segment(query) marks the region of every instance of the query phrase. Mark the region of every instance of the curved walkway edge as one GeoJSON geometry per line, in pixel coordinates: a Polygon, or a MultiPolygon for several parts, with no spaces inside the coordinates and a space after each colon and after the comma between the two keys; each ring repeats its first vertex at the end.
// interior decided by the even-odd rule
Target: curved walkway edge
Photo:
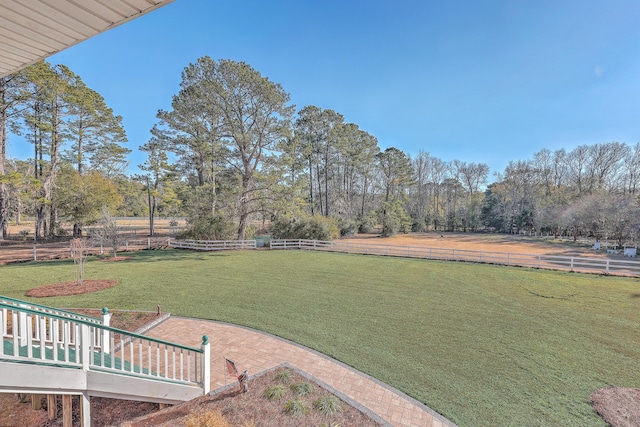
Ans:
{"type": "Polygon", "coordinates": [[[211,390],[216,390],[236,380],[225,376],[224,358],[233,360],[241,371],[246,369],[253,375],[286,364],[305,372],[334,390],[339,395],[343,395],[354,401],[363,408],[375,414],[393,426],[422,427],[456,427],[453,423],[421,403],[399,391],[373,378],[329,357],[290,341],[259,331],[248,328],[215,321],[175,317],[171,317],[148,330],[147,335],[169,341],[177,342],[191,346],[198,346],[203,335],[208,335],[211,345],[211,390]]]}

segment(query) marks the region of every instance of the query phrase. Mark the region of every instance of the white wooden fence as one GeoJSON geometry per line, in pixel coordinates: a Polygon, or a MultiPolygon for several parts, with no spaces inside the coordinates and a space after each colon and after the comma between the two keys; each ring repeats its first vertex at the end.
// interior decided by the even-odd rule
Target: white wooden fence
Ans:
{"type": "Polygon", "coordinates": [[[250,249],[254,249],[257,247],[256,240],[226,240],[222,241],[202,240],[183,240],[169,239],[168,243],[169,247],[181,249],[189,249],[205,251],[229,250],[250,249]]]}
{"type": "MultiPolygon", "coordinates": [[[[462,261],[548,269],[623,275],[640,276],[640,262],[635,261],[590,257],[573,257],[550,255],[476,251],[457,249],[431,248],[408,246],[398,246],[362,243],[344,242],[337,241],[327,250],[350,253],[367,254],[456,261],[462,261]]],[[[309,249],[305,245],[300,249],[309,249]]]]}
{"type": "MultiPolygon", "coordinates": [[[[425,247],[389,245],[354,242],[330,241],[324,241],[304,239],[271,239],[270,244],[270,249],[295,249],[328,251],[357,254],[363,254],[454,261],[461,261],[560,270],[632,276],[640,276],[640,262],[624,259],[593,257],[574,257],[550,255],[478,251],[458,249],[429,248],[425,247]]],[[[181,241],[171,240],[169,246],[200,250],[251,249],[256,247],[254,240],[236,241],[181,241]]]]}

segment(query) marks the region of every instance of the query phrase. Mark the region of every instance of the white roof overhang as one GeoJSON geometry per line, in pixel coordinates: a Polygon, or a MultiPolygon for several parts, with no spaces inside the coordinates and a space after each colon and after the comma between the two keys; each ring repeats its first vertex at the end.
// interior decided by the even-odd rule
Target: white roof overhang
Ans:
{"type": "Polygon", "coordinates": [[[169,3],[174,0],[0,0],[0,77],[3,77],[94,36],[145,14],[169,3]]]}

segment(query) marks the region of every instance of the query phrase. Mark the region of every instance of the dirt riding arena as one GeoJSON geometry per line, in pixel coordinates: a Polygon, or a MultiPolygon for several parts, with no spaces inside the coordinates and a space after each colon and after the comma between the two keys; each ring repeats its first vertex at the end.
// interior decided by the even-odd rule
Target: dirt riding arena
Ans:
{"type": "MultiPolygon", "coordinates": [[[[382,238],[377,235],[371,234],[359,235],[352,238],[341,239],[340,242],[356,242],[383,245],[406,246],[428,248],[451,249],[484,252],[495,252],[519,254],[569,256],[582,257],[592,257],[630,260],[622,255],[622,248],[618,248],[618,254],[608,253],[605,248],[607,242],[601,242],[602,249],[598,251],[593,248],[595,241],[580,240],[575,242],[568,238],[536,237],[503,234],[483,233],[418,233],[402,234],[387,238],[382,238]]],[[[613,247],[613,242],[609,242],[609,247],[613,247]]]]}

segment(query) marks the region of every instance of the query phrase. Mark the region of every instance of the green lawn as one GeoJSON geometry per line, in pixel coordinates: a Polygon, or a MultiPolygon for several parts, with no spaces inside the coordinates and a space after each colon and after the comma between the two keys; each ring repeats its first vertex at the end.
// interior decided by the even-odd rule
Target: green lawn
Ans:
{"type": "MultiPolygon", "coordinates": [[[[155,310],[156,304],[175,315],[221,320],[264,330],[318,350],[394,386],[426,404],[461,426],[605,426],[588,404],[591,391],[608,385],[640,387],[640,280],[473,264],[295,251],[256,251],[213,253],[196,253],[176,251],[146,251],[133,254],[134,260],[118,263],[87,262],[86,278],[117,278],[118,286],[98,293],[62,298],[41,299],[36,302],[62,307],[82,307],[155,310]]],[[[0,294],[22,299],[26,290],[39,285],[74,279],[71,260],[0,267],[0,294]]]]}

